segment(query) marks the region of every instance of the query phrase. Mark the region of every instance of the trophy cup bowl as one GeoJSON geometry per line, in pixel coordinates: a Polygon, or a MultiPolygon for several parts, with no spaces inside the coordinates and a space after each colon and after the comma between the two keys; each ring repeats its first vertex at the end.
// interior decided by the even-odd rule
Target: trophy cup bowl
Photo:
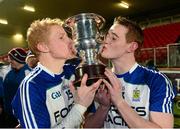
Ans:
{"type": "Polygon", "coordinates": [[[106,66],[103,64],[99,63],[98,56],[100,41],[98,40],[99,36],[99,30],[104,26],[105,20],[103,17],[97,14],[91,13],[83,13],[76,15],[68,18],[68,19],[65,20],[65,25],[71,28],[72,30],[72,36],[77,48],[78,54],[81,58],[82,58],[83,62],[81,65],[76,68],[75,73],[75,79],[74,84],[76,87],[80,86],[81,80],[83,76],[85,73],[88,74],[88,78],[87,83],[88,86],[97,81],[98,79],[103,78],[107,78],[104,74],[106,66]]]}

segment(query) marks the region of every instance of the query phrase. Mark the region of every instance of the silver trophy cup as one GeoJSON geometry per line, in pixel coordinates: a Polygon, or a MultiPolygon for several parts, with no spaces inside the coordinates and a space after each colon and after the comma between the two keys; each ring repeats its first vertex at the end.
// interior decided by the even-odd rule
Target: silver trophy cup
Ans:
{"type": "Polygon", "coordinates": [[[75,78],[74,85],[76,86],[80,86],[81,80],[84,74],[87,73],[88,75],[87,85],[90,85],[96,81],[101,78],[106,78],[106,76],[104,74],[105,68],[106,66],[102,64],[99,63],[98,55],[100,43],[99,37],[100,39],[100,34],[99,30],[104,26],[105,20],[102,16],[92,13],[83,13],[71,17],[64,21],[67,26],[72,28],[72,34],[73,40],[74,40],[78,51],[78,55],[82,58],[83,62],[80,66],[76,68],[75,74],[75,78]]]}

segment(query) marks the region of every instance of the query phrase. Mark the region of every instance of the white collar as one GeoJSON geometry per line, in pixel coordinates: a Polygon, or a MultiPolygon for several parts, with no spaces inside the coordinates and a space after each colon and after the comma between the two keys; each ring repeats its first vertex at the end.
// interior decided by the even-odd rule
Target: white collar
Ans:
{"type": "Polygon", "coordinates": [[[138,67],[138,63],[136,62],[129,71],[129,73],[131,73],[138,67]]]}
{"type": "Polygon", "coordinates": [[[38,67],[40,67],[42,69],[46,72],[53,77],[55,77],[54,73],[48,69],[39,62],[38,61],[38,65],[37,63],[38,67]]]}

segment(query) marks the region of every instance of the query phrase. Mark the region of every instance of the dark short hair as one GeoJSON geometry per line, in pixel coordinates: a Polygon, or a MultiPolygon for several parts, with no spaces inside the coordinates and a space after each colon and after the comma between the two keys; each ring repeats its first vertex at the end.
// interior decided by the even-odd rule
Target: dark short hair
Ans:
{"type": "Polygon", "coordinates": [[[143,32],[140,26],[134,22],[124,17],[118,16],[120,17],[116,17],[114,20],[114,24],[115,23],[125,26],[128,30],[127,34],[126,35],[126,39],[128,43],[133,42],[137,42],[139,47],[140,48],[141,48],[143,44],[144,38],[143,32]]]}

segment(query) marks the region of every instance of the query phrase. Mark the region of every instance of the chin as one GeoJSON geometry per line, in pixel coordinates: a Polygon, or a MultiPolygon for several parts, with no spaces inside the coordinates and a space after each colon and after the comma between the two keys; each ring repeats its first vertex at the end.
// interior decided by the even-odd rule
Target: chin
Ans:
{"type": "Polygon", "coordinates": [[[104,53],[101,53],[101,56],[104,58],[109,58],[108,54],[104,53]]]}

